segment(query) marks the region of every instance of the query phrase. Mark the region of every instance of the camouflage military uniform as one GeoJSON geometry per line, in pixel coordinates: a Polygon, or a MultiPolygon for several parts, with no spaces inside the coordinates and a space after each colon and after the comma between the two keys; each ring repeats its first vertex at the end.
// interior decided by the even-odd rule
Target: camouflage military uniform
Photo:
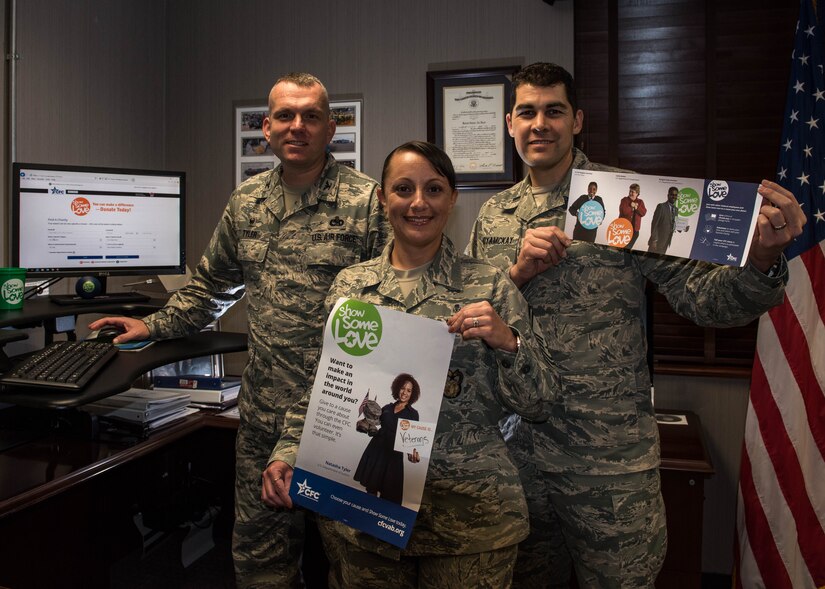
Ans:
{"type": "MultiPolygon", "coordinates": [[[[358,561],[383,562],[385,569],[406,570],[412,557],[484,554],[513,546],[528,535],[526,507],[516,468],[512,462],[497,423],[512,410],[540,419],[546,412],[546,406],[554,400],[542,373],[540,334],[533,331],[526,301],[508,278],[490,264],[457,255],[447,237],[432,264],[408,298],[403,295],[389,262],[390,244],[382,257],[344,270],[337,276],[326,302],[330,309],[339,297],[348,297],[444,321],[465,305],[487,299],[508,326],[520,333],[521,347],[517,354],[494,350],[478,339],[458,340],[453,352],[420,510],[407,548],[403,551],[338,522],[324,521],[321,532],[344,546],[343,585],[350,587],[418,587],[399,574],[382,577],[384,569],[357,567],[358,561]]],[[[271,458],[293,464],[308,400],[307,396],[287,414],[287,426],[271,458]]],[[[481,556],[475,566],[497,563],[487,574],[505,579],[508,587],[515,552],[503,552],[513,557],[481,556]]],[[[451,565],[454,575],[469,562],[458,559],[451,565]]]]}
{"type": "MultiPolygon", "coordinates": [[[[636,253],[574,240],[563,262],[532,279],[521,289],[545,335],[562,398],[545,423],[530,424],[517,416],[510,417],[504,431],[522,473],[522,481],[530,504],[531,538],[520,546],[516,582],[526,587],[548,587],[548,572],[565,577],[572,555],[582,587],[651,586],[663,560],[666,543],[664,512],[658,480],[659,452],[658,431],[650,398],[650,382],[644,324],[645,278],[653,282],[679,313],[701,325],[728,326],[745,324],[782,300],[785,270],[774,279],[751,267],[734,268],[636,253]]],[[[571,172],[548,196],[546,207],[538,209],[531,193],[529,178],[484,203],[472,232],[467,252],[506,270],[515,263],[526,229],[548,226],[564,227],[571,172]]],[[[575,149],[573,168],[618,171],[589,161],[583,153],[575,149]]]]}
{"type": "Polygon", "coordinates": [[[243,586],[268,586],[287,587],[298,582],[297,571],[303,535],[302,516],[269,510],[261,501],[261,473],[278,438],[286,409],[296,401],[295,391],[303,392],[309,376],[307,368],[320,345],[325,316],[323,305],[329,286],[340,269],[379,254],[386,240],[386,225],[375,193],[376,183],[365,175],[337,163],[330,155],[321,176],[303,197],[299,209],[291,215],[285,212],[280,168],[246,180],[234,192],[189,285],[177,292],[163,309],[145,319],[153,339],[174,337],[200,330],[246,294],[248,302],[249,359],[244,371],[239,399],[240,424],[236,447],[236,515],[233,550],[239,581],[243,586]]]}

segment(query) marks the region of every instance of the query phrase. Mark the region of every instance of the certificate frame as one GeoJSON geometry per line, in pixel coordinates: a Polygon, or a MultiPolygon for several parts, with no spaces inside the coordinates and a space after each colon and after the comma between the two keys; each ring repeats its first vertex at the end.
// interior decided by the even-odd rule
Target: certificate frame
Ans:
{"type": "Polygon", "coordinates": [[[510,110],[512,76],[520,67],[515,65],[465,70],[427,71],[427,139],[445,150],[456,168],[457,186],[466,189],[489,188],[508,188],[521,179],[521,169],[516,150],[507,130],[505,116],[510,110]]]}
{"type": "MultiPolygon", "coordinates": [[[[234,111],[233,126],[235,131],[234,136],[234,169],[236,185],[256,174],[272,169],[280,163],[263,137],[262,128],[263,118],[268,115],[268,106],[265,100],[240,100],[233,103],[234,111]]],[[[336,132],[327,149],[332,152],[338,162],[362,171],[363,117],[363,98],[359,95],[340,95],[330,98],[331,115],[336,121],[336,132]]]]}

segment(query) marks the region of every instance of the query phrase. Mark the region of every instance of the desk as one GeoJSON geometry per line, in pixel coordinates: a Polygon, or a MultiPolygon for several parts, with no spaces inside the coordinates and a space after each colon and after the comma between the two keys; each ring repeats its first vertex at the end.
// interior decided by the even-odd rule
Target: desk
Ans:
{"type": "Polygon", "coordinates": [[[704,481],[715,473],[703,439],[699,418],[691,412],[658,410],[662,413],[686,414],[687,425],[659,424],[661,444],[661,464],[660,468],[662,491],[667,515],[668,549],[664,564],[655,586],[661,589],[699,589],[701,585],[704,481]]]}
{"type": "MultiPolygon", "coordinates": [[[[152,369],[177,361],[204,356],[241,351],[247,348],[247,334],[223,332],[202,332],[188,337],[160,341],[138,352],[121,352],[80,392],[53,390],[13,390],[0,393],[0,401],[22,406],[41,408],[64,408],[82,405],[127,390],[138,377],[152,369]]],[[[0,327],[19,327],[42,324],[57,317],[90,313],[105,313],[143,316],[160,308],[165,301],[157,300],[146,303],[113,303],[108,301],[83,304],[59,305],[52,303],[45,297],[25,301],[23,309],[11,311],[0,311],[0,327]]],[[[0,338],[0,343],[11,341],[16,338],[14,332],[0,338]]]]}
{"type": "MultiPolygon", "coordinates": [[[[186,488],[187,480],[196,477],[210,481],[225,514],[232,514],[233,494],[235,421],[200,412],[156,433],[147,440],[134,445],[73,440],[51,435],[0,453],[0,536],[4,543],[0,555],[0,584],[18,589],[52,587],[63,589],[109,587],[108,568],[139,543],[131,518],[136,506],[144,506],[154,498],[174,494],[177,487],[186,488]]],[[[669,549],[657,588],[700,588],[703,493],[703,480],[714,473],[703,444],[698,417],[689,413],[687,426],[659,425],[662,442],[662,485],[668,518],[669,549]]]]}
{"type": "Polygon", "coordinates": [[[132,520],[138,511],[154,519],[153,528],[163,527],[163,518],[186,517],[197,484],[197,494],[208,492],[210,500],[221,506],[222,515],[231,519],[233,510],[234,444],[236,421],[200,412],[186,418],[139,443],[129,446],[117,443],[92,442],[52,435],[0,452],[0,585],[18,589],[51,587],[89,589],[109,587],[111,565],[142,546],[142,539],[132,520]]]}

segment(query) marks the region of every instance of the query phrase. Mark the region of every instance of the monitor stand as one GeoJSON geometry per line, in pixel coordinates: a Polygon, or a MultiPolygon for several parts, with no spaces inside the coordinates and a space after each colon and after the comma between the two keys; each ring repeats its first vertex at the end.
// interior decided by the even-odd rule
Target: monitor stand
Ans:
{"type": "Polygon", "coordinates": [[[59,305],[76,305],[110,303],[136,303],[150,301],[150,296],[133,291],[118,293],[106,293],[106,277],[95,278],[87,277],[82,277],[78,280],[76,291],[79,293],[84,290],[80,285],[94,283],[94,288],[89,290],[91,296],[69,295],[50,295],[49,297],[52,302],[59,305]]]}

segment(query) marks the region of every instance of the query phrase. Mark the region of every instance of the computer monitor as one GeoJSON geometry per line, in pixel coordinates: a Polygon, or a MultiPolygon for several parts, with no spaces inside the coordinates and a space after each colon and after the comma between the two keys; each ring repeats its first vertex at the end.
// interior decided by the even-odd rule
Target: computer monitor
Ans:
{"type": "Polygon", "coordinates": [[[120,275],[181,274],[185,272],[185,174],[181,172],[158,171],[21,163],[13,163],[11,237],[12,266],[26,268],[27,278],[71,277],[95,276],[105,286],[105,277],[120,275]]]}

